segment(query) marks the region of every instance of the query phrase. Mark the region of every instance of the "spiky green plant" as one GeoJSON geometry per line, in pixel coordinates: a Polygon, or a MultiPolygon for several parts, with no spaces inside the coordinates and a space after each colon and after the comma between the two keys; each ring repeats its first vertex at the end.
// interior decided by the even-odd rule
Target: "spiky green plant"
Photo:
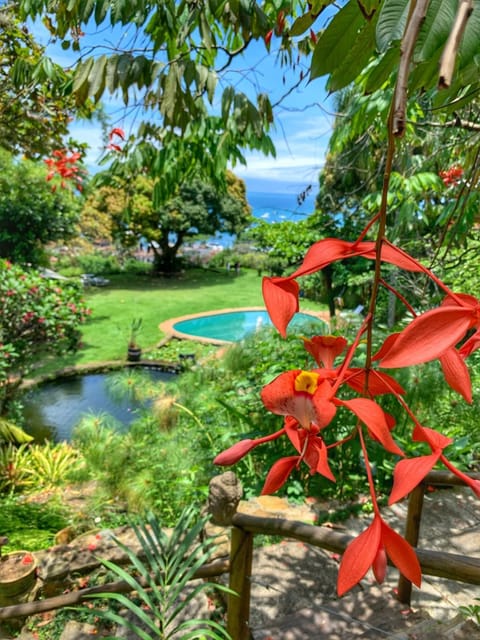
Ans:
{"type": "Polygon", "coordinates": [[[30,462],[31,466],[30,471],[32,483],[39,489],[51,489],[66,483],[71,475],[81,462],[81,457],[78,451],[65,442],[55,444],[50,441],[42,445],[33,445],[29,448],[30,462]]]}
{"type": "Polygon", "coordinates": [[[121,593],[97,593],[89,597],[112,603],[113,607],[96,611],[98,616],[123,627],[136,634],[140,640],[169,639],[175,637],[184,640],[202,639],[221,640],[231,640],[230,634],[215,620],[182,620],[181,615],[192,600],[203,591],[212,589],[230,592],[226,586],[205,581],[191,589],[187,589],[187,583],[194,578],[195,573],[209,560],[215,548],[212,539],[200,538],[207,518],[196,519],[195,509],[187,507],[182,513],[174,529],[167,535],[157,518],[150,512],[142,523],[131,525],[143,551],[143,560],[119,540],[114,538],[116,543],[128,557],[137,577],[112,561],[102,560],[103,565],[120,579],[126,581],[136,594],[135,600],[121,593]],[[113,610],[119,606],[133,615],[131,620],[113,610]]]}
{"type": "Polygon", "coordinates": [[[33,437],[29,435],[19,427],[10,421],[9,421],[4,418],[0,418],[0,446],[5,443],[12,443],[19,444],[31,442],[33,439],[33,437]]]}

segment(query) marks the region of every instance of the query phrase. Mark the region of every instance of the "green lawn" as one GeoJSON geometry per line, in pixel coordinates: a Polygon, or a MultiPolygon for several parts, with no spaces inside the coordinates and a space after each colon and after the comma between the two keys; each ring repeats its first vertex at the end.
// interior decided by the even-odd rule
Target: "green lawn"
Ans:
{"type": "MultiPolygon", "coordinates": [[[[121,359],[125,357],[131,322],[133,318],[142,317],[143,323],[137,339],[141,347],[147,349],[157,345],[163,336],[158,325],[165,320],[188,314],[219,309],[253,306],[264,306],[261,291],[261,280],[256,271],[245,269],[237,276],[230,272],[193,269],[178,277],[168,279],[145,276],[110,276],[110,286],[99,288],[91,288],[86,291],[86,300],[93,312],[83,329],[82,347],[77,353],[56,359],[47,366],[48,370],[57,370],[67,366],[107,360],[121,359]]],[[[323,307],[313,302],[306,302],[302,308],[316,310],[323,307]]]]}

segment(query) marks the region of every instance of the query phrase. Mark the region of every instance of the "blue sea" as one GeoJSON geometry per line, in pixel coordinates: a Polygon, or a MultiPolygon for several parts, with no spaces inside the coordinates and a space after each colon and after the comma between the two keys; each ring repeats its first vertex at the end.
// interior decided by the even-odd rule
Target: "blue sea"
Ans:
{"type": "Polygon", "coordinates": [[[315,204],[315,195],[311,190],[306,196],[304,202],[299,202],[300,192],[293,191],[286,193],[247,192],[247,200],[252,208],[252,212],[255,217],[271,222],[278,222],[287,220],[296,221],[301,220],[313,212],[315,204]]]}
{"type": "MultiPolygon", "coordinates": [[[[288,192],[263,192],[247,191],[247,199],[252,209],[252,213],[254,217],[268,222],[297,221],[304,219],[314,211],[316,194],[311,190],[307,193],[305,199],[299,203],[298,199],[301,193],[300,187],[297,192],[295,189],[288,192]]],[[[235,237],[227,234],[217,234],[212,241],[225,247],[229,247],[234,243],[235,237]]]]}

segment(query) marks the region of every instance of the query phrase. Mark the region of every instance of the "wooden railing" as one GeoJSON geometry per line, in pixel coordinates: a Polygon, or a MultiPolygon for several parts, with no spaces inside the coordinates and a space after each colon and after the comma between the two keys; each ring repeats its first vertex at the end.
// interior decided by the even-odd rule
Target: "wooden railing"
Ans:
{"type": "MultiPolygon", "coordinates": [[[[273,535],[294,539],[330,551],[341,554],[353,539],[351,536],[333,531],[329,528],[274,518],[258,517],[236,512],[233,518],[230,564],[230,588],[236,593],[228,597],[227,628],[233,640],[250,640],[251,636],[249,623],[250,605],[250,587],[252,572],[253,542],[255,534],[273,535]]],[[[480,559],[456,554],[416,548],[416,552],[423,574],[435,576],[476,585],[480,585],[480,559]]],[[[410,494],[408,507],[405,537],[415,548],[418,544],[424,495],[427,486],[444,485],[463,485],[464,483],[453,474],[435,471],[430,473],[418,487],[410,494]]],[[[412,584],[400,575],[398,586],[398,597],[401,602],[410,605],[412,584]]],[[[480,474],[469,474],[476,479],[480,479],[480,474]]]]}

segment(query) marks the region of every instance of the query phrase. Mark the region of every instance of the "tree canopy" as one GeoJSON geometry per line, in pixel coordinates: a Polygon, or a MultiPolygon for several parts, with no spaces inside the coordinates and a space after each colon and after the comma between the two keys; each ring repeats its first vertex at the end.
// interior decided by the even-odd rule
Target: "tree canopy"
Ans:
{"type": "Polygon", "coordinates": [[[37,266],[45,263],[45,247],[49,242],[67,239],[73,235],[80,208],[79,198],[73,195],[70,191],[61,189],[52,190],[52,184],[46,181],[47,169],[27,159],[15,159],[10,153],[0,150],[0,256],[23,265],[29,264],[37,266]]]}
{"type": "MultiPolygon", "coordinates": [[[[211,236],[220,233],[238,234],[252,222],[250,208],[246,199],[245,183],[228,170],[225,177],[227,188],[226,192],[217,190],[215,186],[197,177],[179,184],[175,194],[161,206],[155,206],[152,196],[155,181],[148,175],[140,175],[131,183],[117,181],[117,187],[103,185],[100,189],[95,188],[86,201],[82,216],[82,227],[98,234],[101,221],[106,220],[105,213],[112,217],[113,225],[110,229],[103,223],[101,234],[118,240],[125,246],[134,246],[141,241],[146,241],[155,259],[154,266],[156,270],[169,273],[175,270],[178,252],[186,240],[205,235],[211,236]]],[[[104,175],[105,180],[110,180],[109,175],[104,175]]]]}
{"type": "Polygon", "coordinates": [[[86,115],[91,112],[91,106],[87,101],[80,110],[76,105],[72,95],[72,72],[64,70],[60,65],[53,62],[45,53],[45,48],[37,43],[27,27],[21,23],[17,16],[14,4],[4,4],[0,9],[0,146],[13,153],[21,153],[29,157],[41,157],[64,147],[71,119],[75,113],[86,115]]]}

